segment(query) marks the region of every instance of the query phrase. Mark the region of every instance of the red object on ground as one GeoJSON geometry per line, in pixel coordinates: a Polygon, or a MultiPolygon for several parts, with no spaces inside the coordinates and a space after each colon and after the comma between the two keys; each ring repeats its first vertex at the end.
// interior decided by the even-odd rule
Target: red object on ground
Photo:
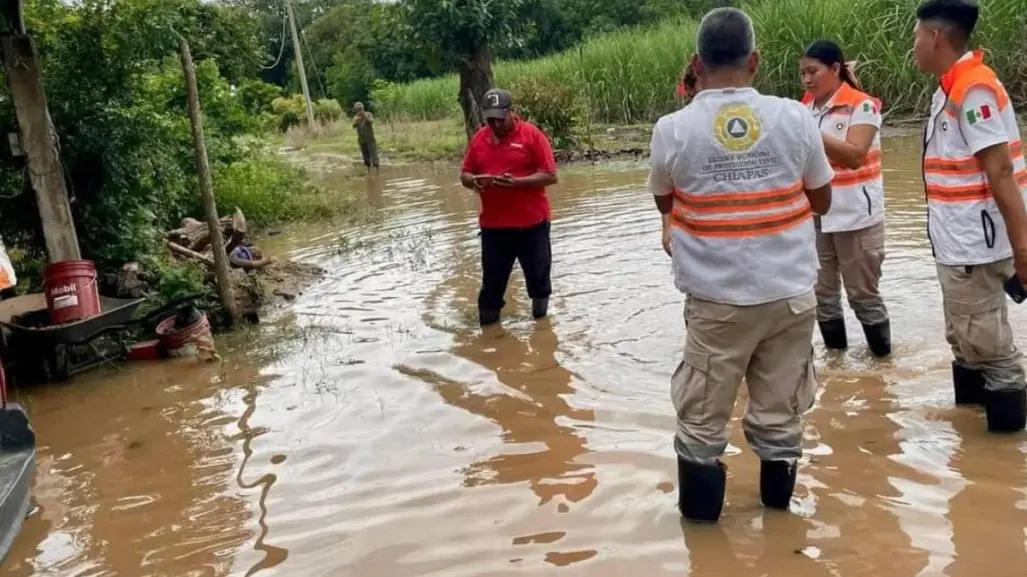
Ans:
{"type": "Polygon", "coordinates": [[[101,313],[101,308],[98,290],[95,263],[87,260],[75,260],[55,263],[45,268],[43,274],[43,283],[51,324],[58,325],[96,316],[101,313]]]}
{"type": "Polygon", "coordinates": [[[160,345],[169,351],[180,349],[191,343],[211,337],[210,325],[205,315],[201,315],[200,319],[185,327],[181,328],[175,328],[177,317],[172,316],[158,324],[155,331],[159,339],[160,345]]]}
{"type": "MultiPolygon", "coordinates": [[[[512,132],[500,139],[496,138],[488,126],[481,128],[472,138],[462,165],[463,172],[496,176],[508,173],[515,177],[525,177],[541,171],[556,173],[556,161],[548,138],[539,128],[527,121],[517,118],[512,132]]],[[[550,204],[544,187],[530,188],[512,188],[493,185],[484,188],[480,193],[481,205],[479,223],[482,228],[525,228],[537,225],[551,218],[550,204]]]]}
{"type": "Polygon", "coordinates": [[[138,361],[157,360],[163,357],[161,350],[160,341],[157,339],[134,343],[129,349],[127,358],[131,361],[138,361]]]}

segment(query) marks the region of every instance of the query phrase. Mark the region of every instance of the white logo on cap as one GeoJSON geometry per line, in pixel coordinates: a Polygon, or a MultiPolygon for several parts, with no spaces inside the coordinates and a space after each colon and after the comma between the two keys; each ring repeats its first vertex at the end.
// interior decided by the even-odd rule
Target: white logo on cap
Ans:
{"type": "Polygon", "coordinates": [[[491,93],[487,95],[490,102],[490,106],[497,107],[499,106],[499,95],[496,93],[491,93]]]}

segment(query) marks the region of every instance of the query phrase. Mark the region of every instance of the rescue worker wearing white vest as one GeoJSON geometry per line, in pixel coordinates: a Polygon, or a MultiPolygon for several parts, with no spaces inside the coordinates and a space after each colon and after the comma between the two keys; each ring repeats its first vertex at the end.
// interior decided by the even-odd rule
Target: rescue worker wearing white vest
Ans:
{"type": "Polygon", "coordinates": [[[671,378],[671,396],[678,417],[675,444],[679,479],[678,507],[686,520],[715,523],[722,513],[727,472],[721,459],[728,442],[727,428],[742,379],[748,384],[749,400],[742,424],[748,443],[761,460],[760,495],[765,507],[787,510],[794,490],[803,429],[802,416],[814,404],[817,382],[813,362],[812,337],[815,325],[817,260],[813,214],[825,214],[831,206],[831,170],[816,122],[800,102],[761,94],[750,86],[759,63],[752,22],[743,11],[723,7],[709,12],[700,23],[692,62],[703,88],[687,106],[658,120],[651,140],[651,167],[647,185],[664,220],[671,227],[671,254],[676,287],[688,296],[684,315],[688,326],[682,361],[671,378]]]}
{"type": "Polygon", "coordinates": [[[805,91],[802,102],[809,107],[822,133],[825,149],[835,173],[832,183],[832,206],[829,212],[815,220],[820,268],[816,287],[818,323],[826,348],[839,350],[847,349],[848,343],[841,297],[843,284],[850,305],[862,327],[869,348],[874,356],[883,357],[891,353],[890,319],[879,288],[885,252],[885,220],[880,133],[882,120],[880,101],[864,92],[837,44],[826,40],[819,40],[808,47],[800,61],[800,74],[805,91]]]}
{"type": "Polygon", "coordinates": [[[1004,286],[1017,276],[1020,283],[1027,283],[1027,213],[1025,207],[1027,180],[1020,134],[1010,97],[992,69],[984,63],[982,51],[968,51],[969,38],[978,20],[979,6],[965,0],[931,0],[919,6],[914,34],[914,56],[918,67],[939,79],[924,137],[923,173],[928,207],[928,230],[942,292],[947,338],[955,357],[952,367],[956,404],[984,404],[988,429],[993,432],[1016,432],[1027,426],[1027,402],[1022,355],[1015,346],[1004,286]]]}

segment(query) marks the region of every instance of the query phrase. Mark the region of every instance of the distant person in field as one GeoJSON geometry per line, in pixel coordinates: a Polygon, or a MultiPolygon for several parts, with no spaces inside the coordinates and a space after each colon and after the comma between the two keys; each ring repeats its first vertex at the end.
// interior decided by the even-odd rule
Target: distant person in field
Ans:
{"type": "Polygon", "coordinates": [[[353,128],[357,131],[358,139],[358,143],[362,156],[363,162],[370,173],[372,165],[377,173],[379,169],[379,159],[374,127],[374,121],[372,113],[365,110],[364,105],[360,102],[356,102],[353,108],[355,115],[352,124],[353,128]]]}
{"type": "Polygon", "coordinates": [[[557,183],[556,163],[549,139],[539,128],[513,113],[511,93],[499,88],[485,93],[481,108],[488,125],[481,128],[471,139],[461,168],[461,182],[464,187],[475,190],[480,197],[482,284],[478,299],[479,319],[482,326],[497,323],[505,303],[504,296],[515,261],[519,262],[525,278],[528,295],[532,300],[532,315],[536,320],[547,316],[551,285],[550,205],[545,188],[557,183]]]}

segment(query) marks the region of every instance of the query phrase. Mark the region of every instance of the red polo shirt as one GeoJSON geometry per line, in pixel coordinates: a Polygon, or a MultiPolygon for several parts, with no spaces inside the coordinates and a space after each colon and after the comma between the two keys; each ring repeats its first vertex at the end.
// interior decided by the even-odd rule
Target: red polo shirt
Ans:
{"type": "MultiPolygon", "coordinates": [[[[497,139],[487,126],[480,129],[471,139],[462,165],[462,172],[493,175],[497,176],[508,173],[516,177],[524,177],[539,172],[556,172],[556,163],[549,140],[541,130],[525,120],[517,119],[513,130],[501,139],[497,139]]],[[[482,228],[527,228],[551,219],[550,205],[544,187],[530,188],[514,188],[498,186],[488,186],[480,192],[481,206],[479,222],[482,228]]]]}

